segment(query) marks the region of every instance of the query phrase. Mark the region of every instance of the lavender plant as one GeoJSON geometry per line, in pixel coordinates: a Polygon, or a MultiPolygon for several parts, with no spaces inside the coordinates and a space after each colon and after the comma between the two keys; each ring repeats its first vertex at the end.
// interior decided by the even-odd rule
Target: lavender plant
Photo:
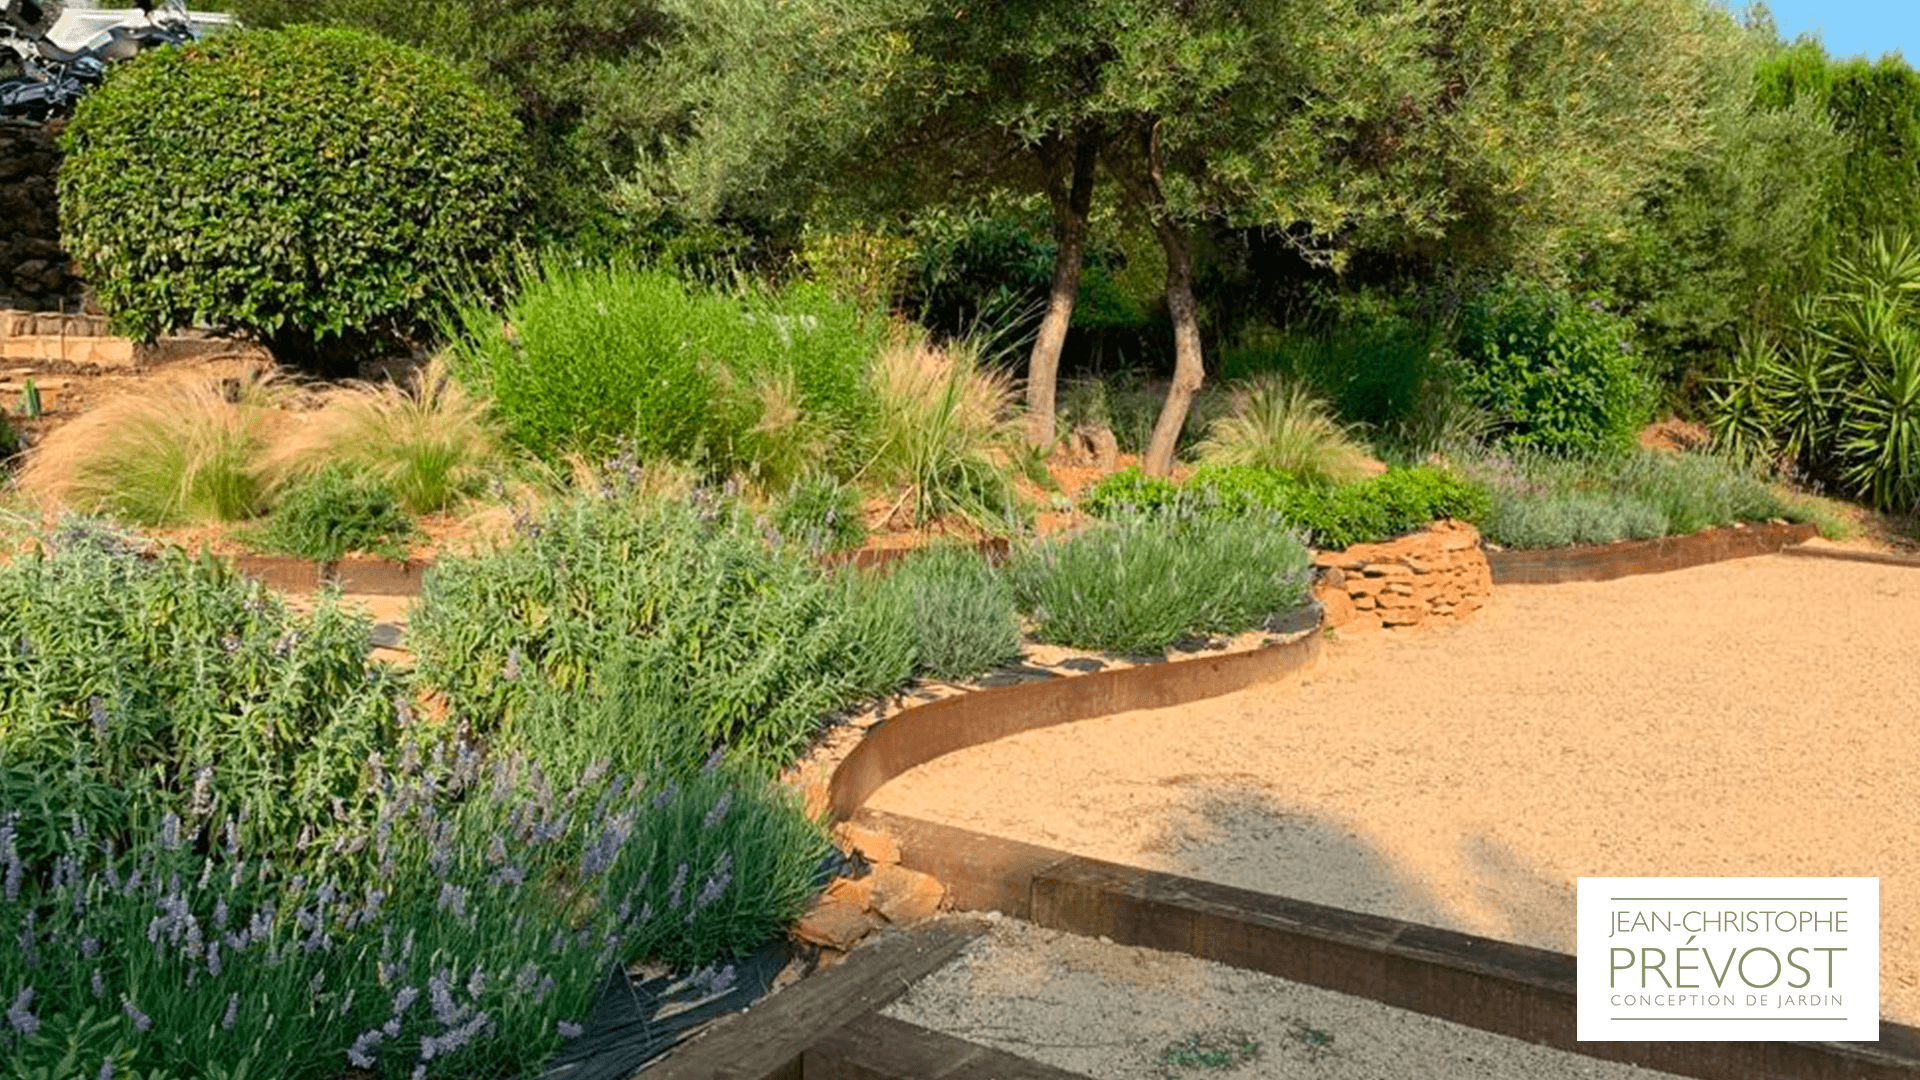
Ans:
{"type": "Polygon", "coordinates": [[[420,673],[483,733],[528,753],[577,762],[607,755],[626,766],[686,775],[715,747],[726,747],[729,757],[769,775],[801,750],[830,711],[903,683],[912,670],[913,630],[903,619],[860,607],[857,593],[838,584],[803,552],[724,495],[698,490],[688,499],[653,500],[611,485],[521,521],[519,535],[504,549],[479,558],[442,558],[427,575],[409,624],[420,673]]]}
{"type": "Polygon", "coordinates": [[[411,693],[401,677],[367,658],[368,619],[323,600],[310,614],[295,614],[274,594],[214,561],[171,550],[153,552],[97,526],[71,522],[43,536],[42,550],[0,565],[0,785],[0,802],[35,811],[24,817],[17,843],[34,858],[51,852],[55,833],[75,811],[95,836],[110,837],[130,826],[150,828],[169,811],[192,825],[234,816],[250,844],[265,849],[318,849],[372,813],[371,795],[360,782],[361,763],[375,747],[391,742],[398,720],[395,702],[411,693]]]}
{"type": "Polygon", "coordinates": [[[761,942],[805,906],[825,841],[822,831],[766,783],[741,785],[716,764],[684,782],[651,787],[595,770],[559,791],[536,768],[505,761],[483,769],[476,754],[458,746],[436,766],[412,754],[391,766],[374,757],[367,765],[387,797],[348,878],[311,876],[247,851],[235,826],[209,836],[168,815],[157,834],[120,853],[77,826],[67,831],[52,867],[29,867],[17,847],[19,811],[0,808],[0,932],[14,947],[0,951],[0,1077],[134,1076],[327,1078],[354,1067],[384,1077],[525,1076],[584,1025],[592,1002],[617,961],[642,956],[708,966],[695,974],[717,988],[731,977],[724,958],[761,942]]]}

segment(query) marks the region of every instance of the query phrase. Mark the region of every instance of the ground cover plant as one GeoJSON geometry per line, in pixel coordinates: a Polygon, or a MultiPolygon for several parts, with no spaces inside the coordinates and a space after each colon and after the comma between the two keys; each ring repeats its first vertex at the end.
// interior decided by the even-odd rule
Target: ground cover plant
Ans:
{"type": "Polygon", "coordinates": [[[1037,541],[1022,548],[1007,568],[1016,603],[1031,621],[1033,636],[1039,641],[1083,648],[1136,653],[1158,651],[1191,634],[1235,634],[1304,604],[1310,577],[1308,549],[1287,523],[1269,514],[1243,514],[1221,517],[1174,513],[1129,513],[1064,537],[1037,541]]]}
{"type": "Polygon", "coordinates": [[[1539,548],[1689,534],[1712,527],[1780,519],[1836,528],[1831,516],[1810,499],[1788,495],[1766,477],[1724,455],[1640,449],[1626,454],[1568,458],[1508,451],[1471,451],[1455,455],[1454,465],[1491,493],[1485,512],[1476,521],[1489,541],[1510,547],[1539,548]]]}
{"type": "Polygon", "coordinates": [[[768,784],[745,784],[715,768],[663,787],[596,772],[557,790],[537,770],[499,759],[483,772],[470,747],[452,761],[427,764],[413,752],[380,773],[387,795],[360,846],[337,861],[338,877],[291,872],[238,839],[238,832],[164,819],[153,834],[103,851],[84,826],[60,831],[55,857],[30,860],[18,849],[19,812],[0,815],[0,929],[14,945],[0,957],[0,990],[10,1003],[0,1034],[0,1076],[328,1077],[354,1069],[384,1077],[530,1075],[564,1041],[579,1034],[614,963],[638,956],[685,965],[708,964],[694,976],[717,992],[732,979],[724,958],[760,943],[796,917],[813,892],[825,834],[768,784]]]}
{"type": "Polygon", "coordinates": [[[300,479],[279,493],[273,513],[261,524],[242,533],[242,540],[261,550],[326,563],[336,562],[349,553],[360,552],[404,562],[415,524],[394,495],[380,483],[333,466],[300,479]]]}
{"type": "Polygon", "coordinates": [[[1104,517],[1119,517],[1142,513],[1170,513],[1224,520],[1250,513],[1272,515],[1325,549],[1388,539],[1416,530],[1439,518],[1478,519],[1486,505],[1486,492],[1467,480],[1446,470],[1425,466],[1391,471],[1370,479],[1339,485],[1314,484],[1285,472],[1251,466],[1203,466],[1183,485],[1125,470],[1101,481],[1082,500],[1089,513],[1104,517]]]}
{"type": "Polygon", "coordinates": [[[537,755],[567,752],[590,758],[608,756],[625,772],[685,772],[723,744],[729,758],[768,773],[787,764],[832,710],[902,683],[912,669],[914,635],[904,620],[856,603],[852,590],[725,495],[703,489],[684,499],[648,500],[611,485],[526,518],[512,541],[489,555],[441,558],[427,575],[409,627],[420,670],[487,737],[537,755]],[[614,729],[568,728],[566,700],[573,696],[614,710],[614,729]],[[609,669],[625,673],[619,686],[608,677],[609,669]]]}
{"type": "Polygon", "coordinates": [[[42,809],[20,828],[27,851],[43,852],[74,810],[97,838],[153,827],[166,812],[196,824],[232,814],[252,847],[282,853],[331,841],[363,813],[373,795],[364,784],[362,762],[394,737],[396,700],[408,689],[388,668],[368,661],[369,619],[324,601],[309,614],[293,614],[279,597],[208,558],[194,558],[176,549],[147,554],[128,539],[89,523],[72,521],[42,538],[46,550],[14,557],[0,568],[0,759],[6,805],[42,809]]]}

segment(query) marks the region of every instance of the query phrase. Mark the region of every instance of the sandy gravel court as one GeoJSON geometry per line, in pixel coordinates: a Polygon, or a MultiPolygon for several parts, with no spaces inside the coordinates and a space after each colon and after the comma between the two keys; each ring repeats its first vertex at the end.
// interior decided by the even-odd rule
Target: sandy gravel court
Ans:
{"type": "Polygon", "coordinates": [[[1879,876],[1882,885],[1881,1015],[1920,1026],[1920,569],[1774,556],[1604,583],[1503,588],[1471,622],[1453,629],[1332,641],[1319,667],[1301,677],[1187,707],[1129,713],[1025,734],[929,763],[882,788],[868,805],[1129,864],[1571,952],[1577,876],[1879,876]]]}

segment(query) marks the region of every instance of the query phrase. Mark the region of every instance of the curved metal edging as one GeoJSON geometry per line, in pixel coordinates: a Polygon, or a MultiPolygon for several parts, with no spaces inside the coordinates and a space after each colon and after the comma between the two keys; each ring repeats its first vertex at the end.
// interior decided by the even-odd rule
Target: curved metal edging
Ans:
{"type": "Polygon", "coordinates": [[[1712,529],[1688,536],[1629,541],[1606,545],[1530,550],[1490,551],[1486,553],[1494,585],[1545,584],[1611,580],[1628,576],[1666,572],[1727,560],[1775,553],[1816,536],[1817,528],[1806,524],[1768,525],[1712,529]]]}
{"type": "Polygon", "coordinates": [[[1134,710],[1166,707],[1223,695],[1306,668],[1320,656],[1323,636],[1316,625],[1293,639],[1248,652],[1147,665],[972,692],[908,709],[871,728],[853,752],[837,766],[829,782],[829,807],[835,820],[846,820],[882,785],[912,768],[952,752],[1035,729],[1134,710]]]}

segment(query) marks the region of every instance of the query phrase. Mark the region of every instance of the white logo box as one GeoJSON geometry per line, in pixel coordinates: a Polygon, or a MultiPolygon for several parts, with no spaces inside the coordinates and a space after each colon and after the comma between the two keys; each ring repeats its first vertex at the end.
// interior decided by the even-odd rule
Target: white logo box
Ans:
{"type": "Polygon", "coordinates": [[[1879,1034],[1879,878],[1642,877],[1577,879],[1577,1038],[1582,1041],[1877,1041],[1879,1034]]]}

